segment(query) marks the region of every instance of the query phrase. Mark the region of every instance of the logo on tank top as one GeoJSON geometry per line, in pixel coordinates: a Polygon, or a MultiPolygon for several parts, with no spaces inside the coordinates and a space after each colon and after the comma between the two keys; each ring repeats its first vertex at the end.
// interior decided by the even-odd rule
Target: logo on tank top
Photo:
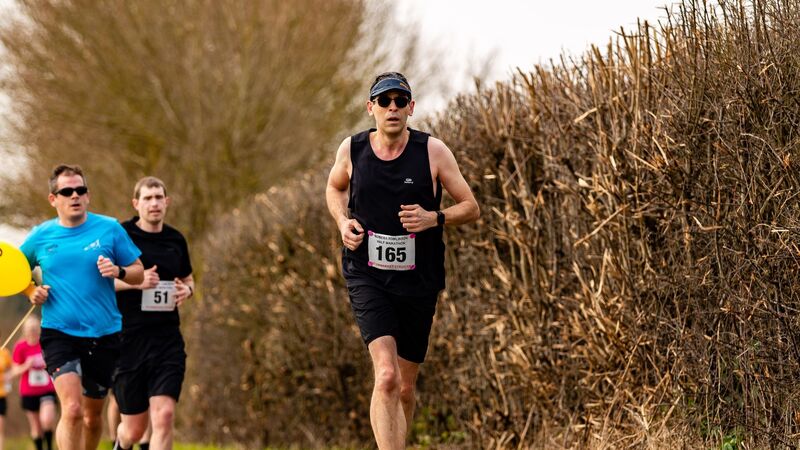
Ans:
{"type": "Polygon", "coordinates": [[[404,184],[413,184],[413,179],[411,178],[405,178],[404,184]]]}

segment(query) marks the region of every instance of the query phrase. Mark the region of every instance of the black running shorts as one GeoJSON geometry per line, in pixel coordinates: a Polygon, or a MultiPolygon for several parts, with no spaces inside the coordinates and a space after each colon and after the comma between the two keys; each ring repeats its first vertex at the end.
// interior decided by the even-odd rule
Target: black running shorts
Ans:
{"type": "Polygon", "coordinates": [[[7,409],[7,402],[5,397],[0,397],[0,417],[2,417],[6,415],[7,409]]]}
{"type": "Polygon", "coordinates": [[[53,329],[43,328],[41,332],[40,342],[47,369],[54,381],[60,375],[73,372],[80,376],[83,389],[83,395],[91,398],[104,399],[112,383],[112,377],[119,354],[120,334],[116,333],[96,338],[75,337],[53,329]]]}
{"type": "Polygon", "coordinates": [[[364,341],[368,345],[378,337],[387,336],[393,336],[397,342],[398,356],[415,363],[422,363],[426,356],[430,331],[438,297],[438,293],[421,296],[399,296],[368,285],[348,286],[352,310],[364,341]]]}
{"type": "Polygon", "coordinates": [[[114,380],[114,394],[122,414],[133,415],[145,412],[149,407],[149,398],[156,396],[168,396],[178,401],[180,396],[186,366],[185,344],[177,328],[174,332],[153,334],[145,332],[133,333],[130,339],[123,337],[122,354],[114,380]]]}
{"type": "Polygon", "coordinates": [[[21,406],[23,410],[33,412],[38,412],[42,404],[48,402],[56,402],[56,393],[50,393],[48,394],[25,396],[21,396],[21,406]]]}

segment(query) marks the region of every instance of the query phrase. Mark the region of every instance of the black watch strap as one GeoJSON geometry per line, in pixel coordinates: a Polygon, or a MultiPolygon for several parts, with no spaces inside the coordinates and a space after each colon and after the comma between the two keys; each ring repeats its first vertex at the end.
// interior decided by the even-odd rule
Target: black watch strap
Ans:
{"type": "Polygon", "coordinates": [[[117,278],[121,280],[123,280],[124,279],[126,275],[126,271],[124,267],[120,266],[118,266],[119,268],[119,272],[117,278]]]}
{"type": "Polygon", "coordinates": [[[437,225],[442,226],[445,224],[445,217],[444,213],[440,210],[438,210],[436,211],[437,217],[437,225]]]}

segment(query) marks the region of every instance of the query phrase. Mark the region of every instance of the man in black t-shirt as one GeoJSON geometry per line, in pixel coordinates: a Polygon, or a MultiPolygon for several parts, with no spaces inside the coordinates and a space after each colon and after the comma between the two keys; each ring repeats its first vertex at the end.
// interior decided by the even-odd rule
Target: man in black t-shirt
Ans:
{"type": "Polygon", "coordinates": [[[137,182],[134,190],[133,207],[140,213],[122,225],[142,253],[141,259],[145,267],[145,281],[139,285],[131,285],[121,282],[116,283],[118,305],[123,317],[122,348],[114,383],[114,392],[121,415],[121,422],[118,428],[115,449],[129,449],[142,437],[150,420],[152,424],[151,449],[172,449],[174,415],[184,376],[186,357],[177,307],[193,295],[194,287],[191,264],[186,240],[180,232],[163,222],[170,202],[164,183],[156,177],[145,177],[137,182]]]}
{"type": "Polygon", "coordinates": [[[372,360],[375,378],[370,411],[370,420],[379,450],[405,449],[405,437],[412,421],[415,405],[415,385],[420,365],[424,361],[438,294],[444,287],[444,244],[442,238],[443,227],[468,223],[479,219],[479,207],[449,148],[440,140],[405,126],[415,107],[410,87],[405,77],[397,72],[387,72],[378,76],[372,84],[366,105],[367,111],[375,120],[375,127],[346,139],[340,145],[328,180],[326,195],[328,208],[340,231],[344,247],[342,261],[353,313],[372,360]],[[445,209],[439,209],[443,189],[454,199],[455,204],[445,209]]]}

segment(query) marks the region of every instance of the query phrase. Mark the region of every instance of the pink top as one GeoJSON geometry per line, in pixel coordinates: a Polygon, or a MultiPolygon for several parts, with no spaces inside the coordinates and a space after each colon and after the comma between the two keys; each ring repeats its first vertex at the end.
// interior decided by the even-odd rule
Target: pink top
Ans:
{"type": "Polygon", "coordinates": [[[50,377],[45,369],[45,365],[40,344],[31,345],[23,339],[17,342],[14,348],[13,355],[13,361],[17,364],[22,364],[29,359],[33,359],[33,363],[30,369],[22,374],[20,378],[20,395],[25,396],[36,396],[48,394],[55,392],[54,386],[50,377]]]}

